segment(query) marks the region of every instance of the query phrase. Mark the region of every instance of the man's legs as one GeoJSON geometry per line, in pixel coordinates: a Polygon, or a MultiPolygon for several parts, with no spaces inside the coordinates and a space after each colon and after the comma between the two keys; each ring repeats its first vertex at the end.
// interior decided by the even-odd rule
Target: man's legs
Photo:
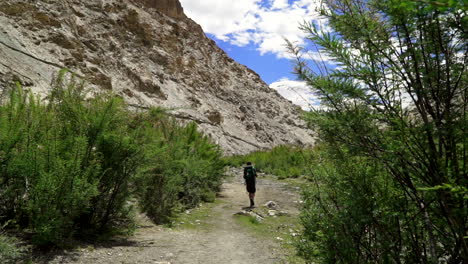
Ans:
{"type": "Polygon", "coordinates": [[[254,207],[255,204],[254,203],[255,193],[249,193],[250,203],[250,207],[254,207]]]}

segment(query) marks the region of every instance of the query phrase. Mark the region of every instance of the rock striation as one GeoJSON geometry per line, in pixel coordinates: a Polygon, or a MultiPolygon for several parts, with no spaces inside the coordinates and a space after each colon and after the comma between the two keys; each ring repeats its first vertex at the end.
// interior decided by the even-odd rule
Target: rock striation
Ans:
{"type": "Polygon", "coordinates": [[[15,80],[39,95],[46,93],[53,78],[60,68],[66,67],[86,80],[88,88],[110,90],[121,96],[135,109],[159,106],[174,109],[170,112],[178,119],[196,121],[200,128],[222,146],[226,154],[240,154],[281,144],[313,144],[311,133],[299,117],[302,111],[265,84],[256,73],[231,59],[211,40],[207,38],[200,26],[185,16],[178,0],[65,0],[61,1],[43,0],[32,1],[10,0],[0,2],[0,90],[5,91],[15,80]]]}

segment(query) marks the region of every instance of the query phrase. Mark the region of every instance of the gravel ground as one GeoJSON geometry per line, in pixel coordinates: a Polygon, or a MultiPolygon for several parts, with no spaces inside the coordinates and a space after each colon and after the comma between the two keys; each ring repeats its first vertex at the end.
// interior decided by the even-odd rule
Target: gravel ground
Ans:
{"type": "MultiPolygon", "coordinates": [[[[116,239],[100,244],[84,246],[74,250],[44,257],[35,263],[144,263],[165,264],[200,263],[209,264],[230,263],[234,264],[239,263],[288,263],[285,259],[278,241],[263,238],[251,233],[245,226],[240,225],[232,215],[243,211],[249,203],[248,197],[241,176],[242,168],[232,168],[227,171],[228,179],[222,186],[222,191],[219,195],[220,202],[215,204],[204,221],[203,226],[208,228],[171,228],[155,225],[144,217],[139,218],[139,226],[135,234],[128,238],[116,239]]],[[[272,199],[279,205],[281,210],[293,215],[297,215],[298,195],[296,189],[267,177],[258,176],[256,203],[262,209],[263,205],[272,199]]]]}

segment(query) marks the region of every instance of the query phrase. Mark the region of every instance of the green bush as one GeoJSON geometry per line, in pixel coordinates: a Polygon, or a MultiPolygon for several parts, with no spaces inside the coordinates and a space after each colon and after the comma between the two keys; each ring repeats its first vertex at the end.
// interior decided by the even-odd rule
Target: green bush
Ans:
{"type": "Polygon", "coordinates": [[[460,54],[467,54],[467,33],[466,1],[442,1],[334,0],[324,1],[320,11],[327,20],[325,30],[322,23],[304,22],[300,27],[309,42],[300,47],[289,43],[289,49],[295,56],[295,70],[299,79],[307,83],[313,93],[319,98],[321,107],[304,115],[320,140],[331,146],[328,171],[316,173],[317,187],[306,197],[309,201],[304,222],[307,228],[302,246],[311,245],[303,254],[318,251],[318,259],[308,258],[309,262],[338,263],[468,263],[467,222],[468,159],[467,76],[466,59],[461,59],[460,54]],[[337,64],[319,63],[309,65],[306,55],[310,46],[319,47],[337,64]],[[321,70],[313,70],[319,64],[321,70]]]}
{"type": "Polygon", "coordinates": [[[224,164],[221,160],[221,152],[217,146],[212,143],[210,139],[198,132],[196,124],[192,123],[181,125],[176,120],[165,115],[161,115],[161,109],[154,109],[143,118],[147,124],[146,134],[148,138],[145,151],[145,156],[148,164],[140,173],[137,186],[140,203],[144,212],[157,223],[164,223],[168,221],[176,208],[194,207],[202,201],[214,201],[215,192],[219,191],[224,164]]]}
{"type": "Polygon", "coordinates": [[[14,221],[20,229],[32,230],[34,244],[41,245],[55,244],[60,246],[75,235],[80,234],[88,238],[132,224],[133,198],[139,198],[143,211],[157,222],[161,222],[171,216],[175,208],[196,206],[201,200],[212,200],[220,185],[223,165],[220,158],[221,152],[207,137],[198,132],[195,123],[181,124],[158,108],[142,113],[132,113],[120,98],[108,93],[95,94],[92,98],[86,98],[83,84],[63,70],[59,75],[44,103],[18,86],[12,90],[9,97],[0,106],[0,223],[14,221]]]}
{"type": "Polygon", "coordinates": [[[0,199],[0,211],[7,219],[14,219],[21,227],[33,230],[35,244],[58,244],[70,237],[79,229],[102,229],[110,221],[118,217],[122,217],[128,197],[128,184],[131,175],[135,173],[138,153],[135,142],[125,124],[128,114],[121,99],[105,94],[86,100],[84,96],[82,85],[62,71],[57,79],[49,96],[47,104],[40,103],[34,96],[27,96],[20,86],[13,90],[7,103],[0,107],[0,150],[2,154],[0,173],[1,173],[0,189],[3,193],[0,199]]]}
{"type": "Polygon", "coordinates": [[[26,248],[19,245],[19,241],[16,238],[5,235],[1,233],[0,234],[0,262],[3,263],[7,264],[12,263],[19,263],[21,259],[23,259],[27,250],[26,249],[26,248]]]}
{"type": "Polygon", "coordinates": [[[309,161],[314,150],[312,149],[281,145],[283,146],[278,146],[268,151],[257,151],[244,156],[236,156],[224,158],[227,165],[234,166],[242,166],[248,161],[253,162],[257,171],[272,174],[277,176],[281,179],[292,178],[297,178],[308,174],[310,167],[309,161]]]}
{"type": "MultiPolygon", "coordinates": [[[[414,224],[421,225],[421,222],[414,223],[412,217],[419,212],[416,208],[412,207],[407,202],[402,191],[392,182],[381,165],[369,159],[350,155],[335,148],[315,153],[318,157],[310,161],[314,167],[313,174],[309,176],[311,184],[304,191],[303,198],[305,202],[301,211],[301,220],[304,230],[296,246],[300,255],[310,262],[327,263],[380,263],[384,259],[391,259],[404,258],[401,254],[401,244],[398,244],[399,238],[406,242],[411,242],[411,237],[400,237],[406,234],[398,230],[403,226],[414,224]]],[[[417,263],[417,259],[406,258],[405,263],[417,263]]]]}

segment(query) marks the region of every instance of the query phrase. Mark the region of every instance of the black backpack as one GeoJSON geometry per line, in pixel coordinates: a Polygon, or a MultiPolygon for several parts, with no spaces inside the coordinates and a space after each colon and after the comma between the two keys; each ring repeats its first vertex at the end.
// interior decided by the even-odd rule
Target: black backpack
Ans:
{"type": "Polygon", "coordinates": [[[255,180],[256,172],[254,167],[246,167],[245,170],[244,179],[248,182],[254,181],[255,180]]]}

